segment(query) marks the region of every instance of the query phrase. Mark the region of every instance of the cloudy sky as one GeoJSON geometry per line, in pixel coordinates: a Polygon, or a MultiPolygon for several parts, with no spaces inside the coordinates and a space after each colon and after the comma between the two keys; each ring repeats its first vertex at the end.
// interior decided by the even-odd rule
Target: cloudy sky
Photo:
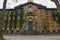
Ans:
{"type": "MultiPolygon", "coordinates": [[[[6,9],[11,9],[21,4],[23,4],[27,2],[27,0],[8,0],[6,5],[6,9]]],[[[32,1],[38,4],[41,4],[47,7],[48,8],[56,8],[56,7],[55,3],[50,0],[36,0],[32,1]]],[[[0,0],[0,9],[2,9],[4,0],[0,0]]]]}

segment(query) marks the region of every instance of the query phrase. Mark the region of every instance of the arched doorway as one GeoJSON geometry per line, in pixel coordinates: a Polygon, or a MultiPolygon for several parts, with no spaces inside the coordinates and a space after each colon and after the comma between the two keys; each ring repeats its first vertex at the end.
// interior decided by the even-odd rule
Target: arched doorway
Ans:
{"type": "Polygon", "coordinates": [[[33,29],[33,23],[32,18],[29,18],[28,21],[28,31],[32,31],[33,29]]]}

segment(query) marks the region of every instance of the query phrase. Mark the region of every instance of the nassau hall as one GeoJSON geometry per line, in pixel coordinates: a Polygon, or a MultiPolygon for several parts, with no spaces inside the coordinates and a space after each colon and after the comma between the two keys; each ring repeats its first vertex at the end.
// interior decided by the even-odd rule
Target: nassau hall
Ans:
{"type": "MultiPolygon", "coordinates": [[[[3,31],[3,33],[9,33],[7,34],[13,33],[13,34],[17,33],[28,34],[37,34],[50,33],[58,33],[60,30],[60,26],[58,22],[57,23],[58,17],[53,14],[57,14],[57,8],[48,8],[45,6],[41,4],[39,4],[32,2],[34,0],[31,0],[26,3],[15,7],[13,8],[15,9],[6,9],[4,13],[5,13],[4,24],[3,23],[4,27],[2,27],[3,31]],[[54,16],[55,16],[55,17],[54,18],[54,16]]],[[[2,13],[2,9],[0,9],[0,13],[2,13]]]]}

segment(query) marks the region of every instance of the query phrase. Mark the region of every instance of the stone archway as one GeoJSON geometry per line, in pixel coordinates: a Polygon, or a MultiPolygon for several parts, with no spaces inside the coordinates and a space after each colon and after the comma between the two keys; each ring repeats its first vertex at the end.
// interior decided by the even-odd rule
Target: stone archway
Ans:
{"type": "Polygon", "coordinates": [[[26,21],[27,23],[25,24],[27,24],[26,29],[28,32],[30,27],[28,26],[31,26],[31,30],[34,30],[34,17],[32,16],[28,16],[26,21]]]}
{"type": "Polygon", "coordinates": [[[33,29],[33,22],[32,18],[29,18],[28,21],[28,31],[32,31],[33,29]]]}

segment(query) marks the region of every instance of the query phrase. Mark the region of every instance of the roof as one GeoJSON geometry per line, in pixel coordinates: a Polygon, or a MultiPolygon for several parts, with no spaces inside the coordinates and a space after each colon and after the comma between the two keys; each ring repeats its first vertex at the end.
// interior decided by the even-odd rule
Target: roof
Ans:
{"type": "MultiPolygon", "coordinates": [[[[52,10],[57,10],[57,8],[47,8],[46,6],[39,4],[33,2],[29,2],[15,7],[13,8],[15,9],[5,9],[8,11],[13,11],[21,8],[25,6],[30,4],[36,6],[40,9],[52,10]]],[[[1,8],[0,11],[2,10],[1,8]]]]}
{"type": "Polygon", "coordinates": [[[57,10],[57,8],[46,8],[46,10],[57,10]]]}
{"type": "Polygon", "coordinates": [[[39,4],[33,2],[29,2],[24,4],[14,7],[16,8],[20,8],[30,4],[33,5],[34,5],[41,9],[46,9],[46,6],[39,4]]]}

